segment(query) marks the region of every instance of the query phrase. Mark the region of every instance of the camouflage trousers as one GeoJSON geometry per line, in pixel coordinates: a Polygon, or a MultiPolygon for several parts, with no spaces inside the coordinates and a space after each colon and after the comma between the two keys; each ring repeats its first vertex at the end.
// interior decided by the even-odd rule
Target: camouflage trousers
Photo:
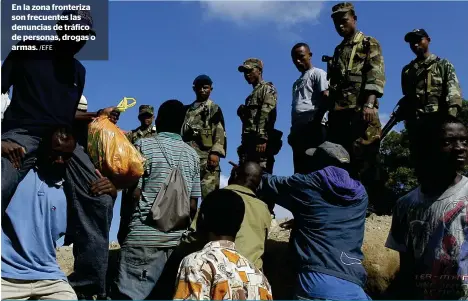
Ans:
{"type": "Polygon", "coordinates": [[[329,128],[327,136],[328,141],[342,145],[346,149],[350,155],[351,161],[351,168],[350,173],[361,181],[368,193],[370,203],[376,207],[380,206],[379,201],[385,185],[381,179],[381,173],[379,160],[381,125],[378,114],[375,119],[370,122],[363,121],[362,111],[353,109],[348,110],[332,111],[329,114],[328,124],[329,128]]]}
{"type": "Polygon", "coordinates": [[[262,168],[266,172],[272,174],[275,160],[273,155],[269,154],[268,151],[264,153],[258,153],[256,150],[256,145],[247,145],[241,144],[237,150],[239,158],[239,165],[245,162],[250,161],[257,162],[262,168]]]}
{"type": "Polygon", "coordinates": [[[219,166],[214,170],[208,170],[207,167],[207,159],[200,159],[200,180],[202,195],[202,200],[204,200],[207,195],[211,192],[220,188],[220,175],[221,171],[219,166]]]}

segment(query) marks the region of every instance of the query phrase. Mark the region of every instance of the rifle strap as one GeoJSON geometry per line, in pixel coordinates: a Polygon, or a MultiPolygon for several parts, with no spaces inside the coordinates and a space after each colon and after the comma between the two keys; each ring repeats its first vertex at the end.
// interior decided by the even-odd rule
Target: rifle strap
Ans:
{"type": "Polygon", "coordinates": [[[358,45],[364,38],[364,36],[362,32],[360,32],[354,37],[353,41],[353,45],[354,43],[352,50],[348,65],[348,69],[347,67],[348,72],[351,72],[353,66],[354,56],[355,56],[358,45]]]}

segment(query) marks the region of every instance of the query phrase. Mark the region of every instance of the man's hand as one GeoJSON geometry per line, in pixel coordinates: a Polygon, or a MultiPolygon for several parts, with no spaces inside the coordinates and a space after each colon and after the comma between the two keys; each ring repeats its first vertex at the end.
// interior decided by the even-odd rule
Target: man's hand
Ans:
{"type": "Polygon", "coordinates": [[[103,177],[99,170],[96,170],[96,174],[98,175],[99,179],[91,184],[91,191],[92,195],[97,196],[104,194],[108,194],[112,196],[113,199],[116,199],[117,195],[117,191],[115,187],[112,183],[107,177],[103,177]]]}
{"type": "Polygon", "coordinates": [[[99,110],[98,116],[109,116],[112,112],[116,110],[116,107],[109,107],[99,110]]]}
{"type": "Polygon", "coordinates": [[[215,170],[219,165],[219,160],[220,160],[218,155],[213,153],[210,153],[207,160],[207,169],[211,171],[215,170]]]}
{"type": "Polygon", "coordinates": [[[113,123],[116,124],[119,119],[120,115],[120,112],[116,110],[116,107],[107,107],[109,108],[105,108],[99,111],[99,115],[97,116],[108,116],[109,120],[113,123]]]}
{"type": "Polygon", "coordinates": [[[116,124],[118,121],[120,116],[120,112],[116,111],[112,111],[110,115],[109,116],[109,120],[114,124],[116,124]]]}
{"type": "Polygon", "coordinates": [[[266,147],[267,143],[262,143],[264,144],[258,144],[256,147],[256,151],[260,153],[264,153],[266,151],[266,147]]]}
{"type": "Polygon", "coordinates": [[[22,163],[22,159],[24,158],[26,152],[24,148],[20,145],[14,142],[2,141],[1,144],[1,155],[11,161],[12,164],[14,168],[18,169],[20,168],[22,163]]]}
{"type": "Polygon", "coordinates": [[[377,110],[376,108],[372,108],[364,107],[363,112],[363,119],[368,122],[371,122],[377,118],[376,112],[377,114],[377,110]]]}
{"type": "Polygon", "coordinates": [[[294,226],[294,219],[292,219],[287,221],[286,221],[278,225],[283,229],[288,230],[291,230],[294,226]]]}

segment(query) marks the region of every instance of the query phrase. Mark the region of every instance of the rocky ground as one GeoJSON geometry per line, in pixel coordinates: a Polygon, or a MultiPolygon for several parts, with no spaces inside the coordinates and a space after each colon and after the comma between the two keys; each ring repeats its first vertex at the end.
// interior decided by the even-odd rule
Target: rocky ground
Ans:
{"type": "MultiPolygon", "coordinates": [[[[384,247],[391,224],[391,216],[380,216],[372,215],[366,219],[366,227],[363,248],[362,248],[365,258],[363,263],[368,273],[368,281],[366,290],[373,299],[380,299],[392,280],[399,267],[399,261],[397,253],[384,247]]],[[[292,299],[291,293],[294,279],[290,266],[290,256],[288,252],[288,243],[290,231],[281,229],[278,224],[286,220],[273,220],[267,243],[264,261],[264,271],[272,285],[274,297],[276,299],[292,299]]],[[[68,276],[73,270],[73,263],[72,246],[58,248],[57,255],[59,263],[61,267],[68,276]]],[[[110,245],[110,250],[115,249],[112,253],[112,264],[115,265],[117,254],[118,244],[114,242],[110,245]]]]}

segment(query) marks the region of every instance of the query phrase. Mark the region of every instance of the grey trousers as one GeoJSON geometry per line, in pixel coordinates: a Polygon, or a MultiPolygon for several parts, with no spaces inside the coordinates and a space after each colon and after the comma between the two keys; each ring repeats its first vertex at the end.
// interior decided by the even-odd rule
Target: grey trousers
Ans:
{"type": "MultiPolygon", "coordinates": [[[[108,266],[109,248],[109,234],[113,213],[113,200],[110,195],[90,196],[90,184],[98,179],[94,166],[82,147],[77,146],[67,168],[64,188],[69,205],[67,233],[65,239],[65,244],[73,244],[74,266],[74,273],[69,276],[69,281],[78,294],[81,290],[87,295],[106,296],[106,275],[108,266]]],[[[41,138],[30,134],[24,129],[15,129],[2,134],[1,141],[12,141],[26,148],[26,155],[20,170],[16,170],[7,158],[2,157],[1,173],[2,199],[2,216],[18,185],[35,163],[36,154],[41,138]]],[[[27,200],[24,201],[27,206],[27,200]]]]}
{"type": "Polygon", "coordinates": [[[139,246],[124,246],[120,250],[119,266],[112,292],[112,298],[118,300],[142,300],[148,298],[157,284],[164,269],[164,268],[175,248],[163,248],[139,246]]]}

